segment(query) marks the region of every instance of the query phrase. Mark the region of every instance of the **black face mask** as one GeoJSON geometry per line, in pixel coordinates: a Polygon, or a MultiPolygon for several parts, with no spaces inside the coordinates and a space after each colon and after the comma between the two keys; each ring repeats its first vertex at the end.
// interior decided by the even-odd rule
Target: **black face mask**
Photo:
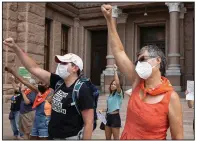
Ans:
{"type": "Polygon", "coordinates": [[[43,93],[48,89],[46,87],[42,85],[38,85],[38,90],[42,93],[43,93]]]}

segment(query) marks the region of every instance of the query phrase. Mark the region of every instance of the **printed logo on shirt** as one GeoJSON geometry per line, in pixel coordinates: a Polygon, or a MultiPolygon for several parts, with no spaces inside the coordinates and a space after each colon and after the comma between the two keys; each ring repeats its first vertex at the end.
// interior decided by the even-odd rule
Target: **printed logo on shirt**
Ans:
{"type": "Polygon", "coordinates": [[[62,104],[64,103],[61,103],[62,99],[67,97],[68,93],[63,92],[65,91],[60,90],[54,94],[52,102],[52,109],[57,112],[59,113],[66,114],[66,109],[62,109],[62,104]]]}

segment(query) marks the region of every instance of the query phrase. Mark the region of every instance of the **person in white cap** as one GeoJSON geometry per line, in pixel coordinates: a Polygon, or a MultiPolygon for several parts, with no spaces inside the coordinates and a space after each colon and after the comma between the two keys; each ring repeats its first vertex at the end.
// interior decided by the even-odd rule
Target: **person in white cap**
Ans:
{"type": "Polygon", "coordinates": [[[78,105],[81,115],[79,115],[77,110],[75,106],[76,106],[72,99],[72,92],[75,85],[79,77],[80,73],[83,69],[83,63],[82,59],[78,56],[74,54],[70,53],[63,56],[56,55],[55,60],[58,64],[56,74],[47,71],[39,67],[32,58],[31,58],[14,42],[13,38],[7,38],[2,42],[7,46],[13,50],[16,54],[21,62],[29,72],[36,76],[40,80],[44,83],[50,86],[55,91],[52,102],[52,108],[51,119],[49,123],[49,127],[48,127],[50,139],[80,139],[78,135],[82,134],[82,139],[91,139],[92,135],[93,128],[94,114],[94,102],[93,95],[89,87],[84,83],[81,87],[79,91],[79,100],[78,105]],[[61,84],[58,82],[63,82],[61,84]],[[83,128],[83,133],[81,132],[83,128]]]}

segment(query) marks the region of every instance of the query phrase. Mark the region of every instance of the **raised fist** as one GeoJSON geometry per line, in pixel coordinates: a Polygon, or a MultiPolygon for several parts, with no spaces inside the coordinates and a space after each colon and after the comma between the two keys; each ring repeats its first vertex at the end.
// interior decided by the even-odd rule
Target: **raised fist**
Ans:
{"type": "Polygon", "coordinates": [[[12,49],[16,48],[17,46],[13,38],[8,38],[4,40],[3,43],[5,45],[11,48],[12,49]]]}
{"type": "Polygon", "coordinates": [[[10,72],[12,72],[12,69],[6,66],[5,69],[5,71],[10,72]]]}
{"type": "Polygon", "coordinates": [[[107,21],[108,20],[111,18],[112,18],[112,6],[110,5],[105,5],[105,4],[101,6],[101,10],[103,14],[107,21]]]}

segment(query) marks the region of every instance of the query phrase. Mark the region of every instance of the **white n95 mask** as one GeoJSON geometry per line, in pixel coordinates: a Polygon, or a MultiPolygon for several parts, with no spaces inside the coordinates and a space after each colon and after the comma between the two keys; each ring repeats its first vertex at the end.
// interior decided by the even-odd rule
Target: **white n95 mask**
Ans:
{"type": "Polygon", "coordinates": [[[154,65],[153,67],[147,62],[141,62],[139,60],[135,69],[140,78],[145,79],[149,78],[151,76],[152,72],[152,68],[156,67],[154,65]]]}
{"type": "Polygon", "coordinates": [[[68,70],[68,64],[66,65],[58,64],[56,71],[56,75],[57,74],[63,79],[67,78],[70,74],[67,70],[68,70]]]}

